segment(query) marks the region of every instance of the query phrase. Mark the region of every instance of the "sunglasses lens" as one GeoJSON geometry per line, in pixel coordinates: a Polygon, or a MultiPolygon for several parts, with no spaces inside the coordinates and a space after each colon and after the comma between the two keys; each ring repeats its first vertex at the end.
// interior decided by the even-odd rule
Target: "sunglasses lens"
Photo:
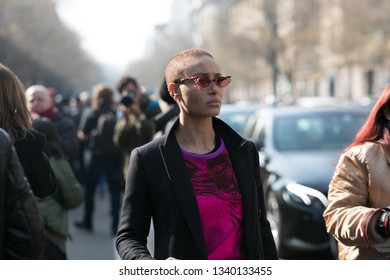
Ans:
{"type": "Polygon", "coordinates": [[[214,81],[217,86],[221,88],[223,88],[227,86],[231,81],[231,80],[230,76],[220,77],[216,78],[215,80],[211,80],[207,77],[203,77],[199,76],[201,77],[196,77],[184,79],[187,80],[191,80],[202,89],[205,89],[209,87],[212,81],[214,81]]]}
{"type": "Polygon", "coordinates": [[[197,81],[197,82],[200,86],[201,88],[205,88],[209,87],[209,86],[211,82],[211,80],[206,77],[199,77],[197,81]]]}
{"type": "Polygon", "coordinates": [[[217,82],[216,82],[219,87],[223,88],[227,86],[230,82],[231,81],[230,78],[226,77],[221,77],[217,79],[217,82]]]}

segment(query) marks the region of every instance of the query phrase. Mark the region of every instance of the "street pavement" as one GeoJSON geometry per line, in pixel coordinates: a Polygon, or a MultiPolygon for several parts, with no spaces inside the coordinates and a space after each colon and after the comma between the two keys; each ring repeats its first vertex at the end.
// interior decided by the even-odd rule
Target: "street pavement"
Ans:
{"type": "MultiPolygon", "coordinates": [[[[68,240],[67,246],[68,260],[120,260],[115,247],[115,236],[111,236],[111,228],[109,193],[106,186],[105,188],[97,188],[95,195],[95,209],[93,219],[93,226],[94,230],[91,233],[73,226],[75,221],[79,221],[82,217],[84,209],[84,204],[75,209],[70,210],[69,215],[69,230],[73,240],[68,240]]],[[[153,239],[149,237],[147,247],[153,256],[154,249],[153,251],[154,244],[153,239]]],[[[153,226],[151,225],[150,233],[154,234],[153,226]]]]}
{"type": "Polygon", "coordinates": [[[69,227],[72,240],[68,240],[67,246],[68,260],[111,260],[120,259],[116,252],[115,245],[115,237],[111,235],[110,224],[110,213],[109,192],[106,190],[100,190],[96,192],[95,201],[95,210],[93,220],[94,231],[90,232],[85,231],[74,226],[74,221],[78,221],[82,218],[84,204],[75,209],[70,210],[69,215],[69,227]]]}

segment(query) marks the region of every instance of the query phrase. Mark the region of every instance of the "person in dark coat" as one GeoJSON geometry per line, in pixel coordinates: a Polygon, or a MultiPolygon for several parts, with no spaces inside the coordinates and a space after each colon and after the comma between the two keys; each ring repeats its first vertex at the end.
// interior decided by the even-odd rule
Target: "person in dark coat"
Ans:
{"type": "Polygon", "coordinates": [[[46,197],[55,191],[57,187],[57,180],[51,167],[48,159],[43,151],[46,144],[46,139],[44,135],[32,128],[32,121],[28,111],[24,87],[16,75],[9,68],[0,63],[0,127],[4,129],[10,136],[16,149],[19,159],[25,174],[35,195],[40,198],[46,197]]]}
{"type": "Polygon", "coordinates": [[[168,133],[132,151],[126,184],[120,225],[116,240],[116,247],[121,259],[219,259],[277,259],[277,253],[266,211],[260,175],[259,158],[255,144],[241,137],[225,123],[216,117],[220,112],[224,88],[230,83],[230,76],[223,76],[219,66],[210,53],[198,49],[190,49],[178,53],[171,59],[166,68],[166,79],[169,92],[180,107],[180,115],[168,133]],[[154,230],[154,255],[147,249],[147,240],[152,219],[154,230]]]}
{"type": "Polygon", "coordinates": [[[57,108],[53,100],[52,92],[46,87],[42,85],[31,85],[26,91],[28,106],[29,111],[33,118],[42,117],[49,118],[56,126],[60,135],[60,143],[67,160],[71,163],[78,159],[79,142],[77,136],[77,128],[72,118],[68,117],[57,108]]]}
{"type": "Polygon", "coordinates": [[[85,230],[89,232],[93,232],[93,218],[95,203],[95,193],[97,185],[102,176],[106,177],[110,194],[110,203],[111,209],[110,213],[111,223],[111,234],[116,235],[118,226],[121,198],[121,194],[124,187],[124,178],[122,170],[123,166],[123,152],[115,146],[113,138],[114,128],[116,122],[115,115],[113,94],[113,90],[105,84],[96,84],[93,89],[92,96],[92,109],[85,114],[81,120],[78,134],[81,141],[88,142],[91,148],[91,158],[85,172],[85,197],[84,212],[81,220],[74,222],[76,227],[85,230]],[[112,131],[106,130],[100,126],[105,116],[112,116],[112,131]],[[109,132],[109,136],[104,132],[104,140],[98,136],[98,131],[104,131],[109,132]]]}
{"type": "Polygon", "coordinates": [[[38,210],[35,198],[31,190],[31,188],[25,176],[10,136],[5,130],[0,128],[0,259],[13,260],[18,260],[41,259],[43,254],[45,243],[45,239],[44,222],[38,210]]]}
{"type": "Polygon", "coordinates": [[[48,157],[58,181],[58,189],[51,195],[42,199],[37,199],[38,209],[45,221],[46,237],[47,235],[44,259],[48,259],[63,260],[67,259],[67,241],[70,237],[68,222],[68,211],[81,205],[84,198],[84,191],[77,179],[68,161],[64,157],[60,144],[58,131],[54,123],[47,118],[37,118],[33,120],[33,127],[45,135],[47,140],[47,144],[45,149],[45,153],[48,157]]]}

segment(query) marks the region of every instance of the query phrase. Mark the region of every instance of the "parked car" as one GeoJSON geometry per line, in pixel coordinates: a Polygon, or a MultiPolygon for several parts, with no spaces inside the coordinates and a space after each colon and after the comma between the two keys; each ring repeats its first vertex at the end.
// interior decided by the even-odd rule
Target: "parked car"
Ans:
{"type": "Polygon", "coordinates": [[[342,150],[351,143],[356,133],[364,122],[368,114],[368,109],[359,106],[347,107],[318,107],[307,108],[295,106],[287,107],[264,108],[252,115],[244,132],[244,137],[251,139],[256,143],[259,149],[261,173],[267,206],[268,215],[277,247],[279,256],[284,259],[295,258],[302,253],[321,252],[330,251],[330,240],[326,231],[322,214],[328,204],[327,196],[329,184],[333,175],[334,169],[342,150]]]}
{"type": "Polygon", "coordinates": [[[238,134],[242,135],[244,129],[247,123],[247,121],[250,115],[262,107],[262,105],[254,103],[236,103],[238,104],[231,103],[226,104],[222,104],[221,111],[218,117],[224,121],[235,130],[238,134]]]}
{"type": "Polygon", "coordinates": [[[328,96],[306,96],[304,97],[299,97],[296,101],[296,105],[304,107],[322,107],[345,106],[350,105],[352,102],[348,100],[341,99],[336,97],[328,96]]]}

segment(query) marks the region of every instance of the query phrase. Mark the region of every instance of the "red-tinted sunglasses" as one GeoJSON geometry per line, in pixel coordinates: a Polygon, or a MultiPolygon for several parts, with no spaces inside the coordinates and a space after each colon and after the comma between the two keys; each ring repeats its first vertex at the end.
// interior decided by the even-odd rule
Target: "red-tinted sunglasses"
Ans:
{"type": "Polygon", "coordinates": [[[175,83],[182,84],[189,81],[193,82],[194,84],[198,86],[202,89],[206,89],[210,86],[211,82],[214,82],[218,87],[223,88],[227,86],[231,81],[231,76],[221,76],[216,78],[212,80],[210,79],[206,76],[194,76],[192,77],[175,80],[175,83]]]}

